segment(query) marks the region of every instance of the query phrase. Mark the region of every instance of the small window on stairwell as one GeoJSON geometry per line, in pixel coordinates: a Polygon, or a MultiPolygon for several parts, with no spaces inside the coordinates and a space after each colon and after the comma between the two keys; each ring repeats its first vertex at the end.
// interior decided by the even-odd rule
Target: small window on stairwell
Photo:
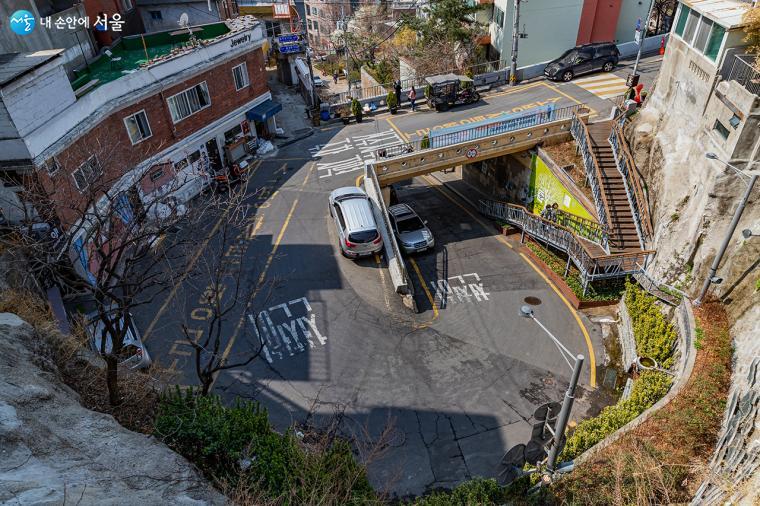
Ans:
{"type": "Polygon", "coordinates": [[[729,131],[719,120],[716,120],[714,126],[714,130],[717,131],[724,140],[728,138],[730,132],[729,131]]]}

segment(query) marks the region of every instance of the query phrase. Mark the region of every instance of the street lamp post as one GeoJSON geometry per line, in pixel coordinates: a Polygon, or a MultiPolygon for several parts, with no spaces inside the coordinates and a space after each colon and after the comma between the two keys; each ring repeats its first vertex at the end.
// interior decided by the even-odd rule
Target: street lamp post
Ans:
{"type": "Polygon", "coordinates": [[[574,401],[574,395],[582,368],[584,361],[584,356],[581,354],[574,355],[536,318],[532,309],[527,306],[522,306],[520,310],[522,316],[532,319],[552,340],[569,366],[572,370],[571,380],[567,389],[564,395],[563,401],[554,431],[553,443],[548,455],[547,468],[550,473],[554,473],[556,469],[556,462],[563,444],[565,432],[570,414],[574,401]],[[570,363],[568,356],[574,360],[573,364],[570,363]]]}
{"type": "Polygon", "coordinates": [[[697,298],[693,303],[696,307],[701,304],[709,288],[711,283],[718,283],[722,280],[716,276],[717,270],[734,233],[745,208],[758,177],[757,173],[750,177],[741,170],[729,163],[718,158],[718,156],[714,153],[709,152],[705,154],[706,158],[719,161],[728,167],[734,170],[743,182],[747,184],[747,188],[735,212],[721,246],[711,266],[707,277],[697,298]],[[749,178],[748,182],[745,178],[749,178]]]}

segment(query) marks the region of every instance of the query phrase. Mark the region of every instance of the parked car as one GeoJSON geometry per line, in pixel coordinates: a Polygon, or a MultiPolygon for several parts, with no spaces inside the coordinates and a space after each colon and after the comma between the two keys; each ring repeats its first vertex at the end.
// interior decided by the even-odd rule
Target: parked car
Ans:
{"type": "Polygon", "coordinates": [[[314,85],[317,87],[327,87],[329,86],[328,82],[320,77],[316,76],[313,79],[314,85]]]}
{"type": "Polygon", "coordinates": [[[389,216],[394,233],[401,248],[404,252],[409,254],[423,251],[433,247],[435,243],[431,232],[424,222],[409,205],[401,203],[389,207],[389,216]]]}
{"type": "MultiPolygon", "coordinates": [[[[123,341],[122,356],[118,365],[128,367],[131,369],[140,369],[149,367],[151,363],[151,358],[141,339],[140,333],[133,322],[134,320],[130,313],[129,323],[123,341]]],[[[99,317],[97,312],[91,312],[86,315],[87,322],[86,329],[89,336],[90,346],[96,353],[101,353],[103,341],[105,339],[105,348],[106,353],[110,353],[113,347],[111,336],[106,332],[104,323],[99,317]]],[[[122,316],[120,324],[125,325],[124,319],[122,316]]]]}
{"type": "Polygon", "coordinates": [[[382,238],[380,234],[372,211],[370,199],[362,189],[357,187],[344,187],[334,190],[329,197],[329,211],[334,220],[339,238],[339,245],[344,256],[355,258],[374,254],[382,249],[382,238]]]}
{"type": "Polygon", "coordinates": [[[581,45],[567,51],[558,58],[548,63],[544,71],[544,75],[551,80],[571,81],[575,76],[600,70],[607,72],[612,71],[618,62],[620,53],[616,45],[611,43],[597,43],[581,45]]]}

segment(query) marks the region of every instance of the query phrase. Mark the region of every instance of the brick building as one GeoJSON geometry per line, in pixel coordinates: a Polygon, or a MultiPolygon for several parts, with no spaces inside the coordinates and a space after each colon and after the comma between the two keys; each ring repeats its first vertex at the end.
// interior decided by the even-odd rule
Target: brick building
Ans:
{"type": "Polygon", "coordinates": [[[249,15],[228,22],[192,27],[192,41],[189,33],[166,32],[123,38],[111,48],[111,56],[103,55],[70,81],[61,65],[61,50],[42,53],[0,55],[0,173],[4,181],[0,202],[9,221],[29,218],[18,214],[29,207],[20,202],[23,188],[33,185],[44,189],[63,230],[78,219],[88,201],[93,203],[90,183],[107,181],[114,192],[126,193],[133,204],[170,189],[173,202],[183,202],[195,196],[208,181],[208,175],[246,157],[260,136],[269,136],[276,127],[274,114],[280,110],[268,91],[262,46],[265,36],[262,23],[249,15]]]}

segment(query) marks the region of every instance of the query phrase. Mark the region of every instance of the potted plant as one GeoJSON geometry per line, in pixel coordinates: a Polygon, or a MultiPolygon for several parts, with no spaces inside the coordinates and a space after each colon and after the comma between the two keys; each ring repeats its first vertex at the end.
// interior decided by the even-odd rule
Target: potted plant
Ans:
{"type": "Polygon", "coordinates": [[[339,108],[337,112],[342,121],[347,126],[350,122],[350,111],[348,107],[346,106],[342,106],[344,107],[339,108]]]}
{"type": "Polygon", "coordinates": [[[361,123],[363,114],[362,107],[359,101],[355,98],[354,98],[351,103],[351,111],[352,113],[356,118],[357,123],[361,123]]]}
{"type": "Polygon", "coordinates": [[[396,114],[398,110],[398,102],[394,91],[390,91],[387,96],[386,101],[388,107],[391,114],[396,114]]]}

